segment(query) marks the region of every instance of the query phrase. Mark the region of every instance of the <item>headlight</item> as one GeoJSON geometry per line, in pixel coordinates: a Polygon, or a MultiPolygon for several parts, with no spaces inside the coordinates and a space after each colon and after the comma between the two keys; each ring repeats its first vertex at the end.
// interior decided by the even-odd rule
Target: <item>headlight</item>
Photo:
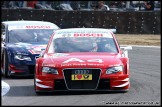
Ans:
{"type": "Polygon", "coordinates": [[[58,71],[54,68],[47,67],[43,67],[42,70],[42,72],[54,74],[58,74],[58,71]]]}
{"type": "Polygon", "coordinates": [[[123,66],[116,66],[114,67],[108,68],[106,72],[106,74],[111,74],[119,72],[122,72],[123,70],[123,66]]]}
{"type": "Polygon", "coordinates": [[[20,60],[32,61],[30,57],[25,55],[19,54],[15,54],[14,58],[20,60]]]}

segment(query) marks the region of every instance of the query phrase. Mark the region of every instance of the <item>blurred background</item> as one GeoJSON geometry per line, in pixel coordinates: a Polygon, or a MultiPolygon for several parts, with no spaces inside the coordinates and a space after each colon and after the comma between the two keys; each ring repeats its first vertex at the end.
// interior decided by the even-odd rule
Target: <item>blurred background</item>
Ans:
{"type": "Polygon", "coordinates": [[[48,21],[54,23],[60,27],[61,28],[79,28],[83,27],[90,28],[97,28],[116,29],[116,33],[121,34],[161,34],[161,1],[104,1],[104,5],[108,6],[107,10],[104,10],[98,9],[100,1],[40,1],[34,0],[36,1],[1,1],[1,21],[22,20],[31,20],[48,21]],[[149,3],[151,2],[154,8],[150,10],[146,10],[146,7],[145,2],[149,3]]]}
{"type": "MultiPolygon", "coordinates": [[[[15,9],[19,8],[36,9],[43,9],[60,10],[85,10],[89,11],[94,10],[94,8],[97,4],[98,1],[40,1],[34,0],[36,1],[1,1],[1,7],[4,8],[8,8],[15,9]]],[[[110,8],[110,11],[140,11],[144,10],[144,1],[104,1],[106,5],[110,8]]],[[[154,11],[160,11],[161,9],[161,1],[154,1],[154,11]]]]}

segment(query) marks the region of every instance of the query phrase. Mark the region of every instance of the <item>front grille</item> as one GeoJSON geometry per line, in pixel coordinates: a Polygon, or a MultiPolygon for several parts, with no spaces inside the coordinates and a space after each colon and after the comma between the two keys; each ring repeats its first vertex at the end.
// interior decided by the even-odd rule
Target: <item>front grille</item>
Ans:
{"type": "Polygon", "coordinates": [[[65,83],[66,82],[62,79],[56,79],[54,82],[54,90],[67,90],[65,83]]]}
{"type": "Polygon", "coordinates": [[[97,89],[98,84],[101,70],[99,69],[65,69],[63,70],[66,86],[67,84],[67,89],[72,90],[80,90],[84,89],[82,90],[89,89],[94,89],[92,90],[97,89]],[[92,80],[71,80],[72,71],[74,70],[90,70],[92,75],[92,80]]]}
{"type": "Polygon", "coordinates": [[[97,89],[100,90],[106,90],[110,89],[110,80],[108,79],[100,79],[99,84],[97,89]]]}

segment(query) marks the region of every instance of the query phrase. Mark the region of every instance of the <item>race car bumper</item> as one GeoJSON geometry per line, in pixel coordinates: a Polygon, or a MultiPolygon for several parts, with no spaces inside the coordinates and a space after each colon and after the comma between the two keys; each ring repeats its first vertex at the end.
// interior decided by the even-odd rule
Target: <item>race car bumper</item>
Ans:
{"type": "MultiPolygon", "coordinates": [[[[96,88],[92,89],[87,86],[86,89],[69,89],[67,83],[64,78],[56,79],[56,78],[52,76],[48,76],[36,75],[35,80],[35,86],[36,92],[43,92],[60,91],[90,91],[88,90],[93,91],[125,91],[129,90],[130,84],[129,79],[129,75],[123,74],[122,75],[116,76],[109,76],[108,78],[102,77],[100,77],[98,82],[96,86],[96,88]]],[[[86,86],[86,81],[85,84],[79,84],[82,85],[86,86]]],[[[75,85],[74,83],[73,85],[75,85]]]]}
{"type": "Polygon", "coordinates": [[[34,74],[35,65],[16,65],[10,64],[9,66],[10,76],[33,76],[34,74]]]}

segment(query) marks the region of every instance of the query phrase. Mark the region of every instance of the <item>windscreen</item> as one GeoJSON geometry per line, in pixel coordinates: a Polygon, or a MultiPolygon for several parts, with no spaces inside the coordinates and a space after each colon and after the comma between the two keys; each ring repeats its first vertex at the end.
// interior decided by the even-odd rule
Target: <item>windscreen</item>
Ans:
{"type": "Polygon", "coordinates": [[[57,38],[53,39],[53,40],[50,47],[48,52],[51,53],[63,53],[80,52],[105,52],[116,53],[118,52],[117,49],[115,42],[113,38],[101,37],[59,37],[61,38],[57,38]]]}
{"type": "Polygon", "coordinates": [[[48,43],[49,39],[52,34],[54,30],[52,29],[12,29],[14,30],[10,30],[9,32],[9,36],[8,40],[9,38],[9,43],[16,43],[20,42],[31,43],[35,42],[34,43],[40,42],[43,43],[48,43]]]}

